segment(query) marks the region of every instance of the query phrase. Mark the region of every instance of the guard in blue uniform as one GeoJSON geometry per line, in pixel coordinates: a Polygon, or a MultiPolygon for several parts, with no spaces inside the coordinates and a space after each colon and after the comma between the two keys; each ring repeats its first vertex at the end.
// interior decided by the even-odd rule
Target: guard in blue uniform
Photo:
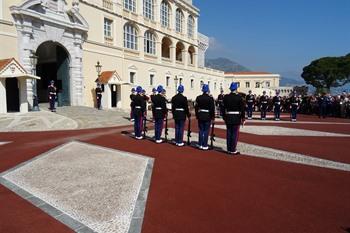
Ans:
{"type": "Polygon", "coordinates": [[[239,131],[240,125],[245,123],[245,108],[243,99],[237,92],[238,84],[233,82],[230,86],[231,94],[225,95],[224,102],[224,118],[227,130],[227,151],[229,154],[236,155],[240,152],[236,150],[239,135],[239,131]]]}
{"type": "Polygon", "coordinates": [[[56,112],[55,104],[57,92],[57,88],[55,87],[53,79],[52,81],[51,79],[50,84],[48,87],[48,95],[50,107],[51,112],[56,112]]]}
{"type": "Polygon", "coordinates": [[[268,106],[268,96],[266,95],[266,91],[263,91],[263,95],[260,98],[260,104],[261,116],[261,120],[266,120],[266,114],[268,106]]]}
{"type": "Polygon", "coordinates": [[[97,109],[100,110],[102,109],[101,103],[102,101],[102,89],[100,84],[98,83],[96,88],[95,91],[96,95],[97,109]]]}
{"type": "Polygon", "coordinates": [[[280,121],[281,104],[282,99],[279,95],[280,92],[277,89],[276,94],[276,96],[274,96],[272,101],[273,101],[274,110],[275,120],[276,121],[280,121]]]}
{"type": "Polygon", "coordinates": [[[291,116],[291,120],[292,122],[296,122],[297,118],[297,112],[299,108],[300,104],[300,102],[299,98],[298,98],[296,93],[294,93],[292,97],[290,99],[291,116]]]}
{"type": "Polygon", "coordinates": [[[249,90],[249,93],[246,97],[247,112],[248,120],[251,120],[252,118],[253,111],[255,103],[255,99],[254,95],[253,95],[251,90],[249,90]]]}
{"type": "Polygon", "coordinates": [[[134,128],[135,138],[138,139],[143,139],[142,135],[142,131],[143,119],[145,114],[146,108],[146,102],[143,96],[141,95],[142,91],[142,87],[140,86],[139,85],[136,89],[137,94],[133,97],[133,100],[131,104],[132,105],[134,121],[134,128]]]}
{"type": "Polygon", "coordinates": [[[165,97],[161,95],[163,88],[160,84],[157,89],[158,94],[153,96],[152,105],[152,109],[155,125],[155,139],[156,143],[162,143],[161,137],[163,128],[164,117],[165,118],[167,114],[166,100],[165,97]]]}
{"type": "Polygon", "coordinates": [[[196,115],[197,121],[198,119],[199,135],[199,142],[198,147],[203,150],[207,150],[209,149],[208,145],[208,141],[209,131],[211,125],[211,121],[215,119],[215,104],[213,98],[209,96],[209,87],[206,83],[202,86],[202,90],[203,94],[199,96],[197,96],[196,101],[195,109],[196,115]]]}
{"type": "Polygon", "coordinates": [[[177,146],[184,146],[183,138],[184,132],[184,127],[186,119],[186,117],[190,118],[190,115],[188,106],[188,102],[187,98],[183,95],[184,90],[184,86],[183,85],[179,85],[178,90],[178,94],[177,94],[173,97],[171,101],[172,105],[172,111],[173,117],[175,121],[175,142],[177,146]]]}

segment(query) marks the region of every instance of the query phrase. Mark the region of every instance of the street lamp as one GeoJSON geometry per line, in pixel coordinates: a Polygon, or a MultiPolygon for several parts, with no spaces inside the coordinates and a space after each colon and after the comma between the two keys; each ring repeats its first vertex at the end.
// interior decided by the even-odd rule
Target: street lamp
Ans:
{"type": "Polygon", "coordinates": [[[98,73],[98,79],[100,77],[101,73],[102,66],[98,60],[96,66],[95,64],[97,75],[98,73]]]}
{"type": "Polygon", "coordinates": [[[176,75],[174,79],[175,85],[175,91],[176,93],[178,83],[178,79],[179,80],[177,76],[176,75]]]}
{"type": "MultiPolygon", "coordinates": [[[[37,81],[36,79],[32,79],[33,91],[33,107],[32,111],[40,111],[38,103],[37,88],[37,81]]],[[[31,54],[29,58],[30,58],[30,62],[32,66],[32,75],[36,75],[36,68],[38,60],[38,56],[36,56],[34,51],[31,51],[31,54]]]]}

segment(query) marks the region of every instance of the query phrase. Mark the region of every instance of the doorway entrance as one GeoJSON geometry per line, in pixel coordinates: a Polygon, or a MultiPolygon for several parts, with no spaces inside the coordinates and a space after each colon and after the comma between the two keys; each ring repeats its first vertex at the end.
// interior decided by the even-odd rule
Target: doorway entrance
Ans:
{"type": "Polygon", "coordinates": [[[38,57],[38,61],[36,69],[36,75],[42,78],[37,83],[37,95],[40,102],[48,102],[48,86],[50,85],[50,81],[53,80],[57,89],[57,96],[58,106],[67,106],[71,105],[70,84],[70,70],[69,66],[70,62],[68,53],[64,47],[57,43],[50,41],[48,41],[41,44],[38,48],[36,54],[38,57]]]}
{"type": "Polygon", "coordinates": [[[19,96],[19,86],[17,78],[7,78],[6,81],[6,98],[7,108],[7,112],[18,112],[20,111],[19,96]]]}
{"type": "Polygon", "coordinates": [[[113,84],[111,86],[111,107],[113,108],[117,107],[117,85],[113,84]]]}

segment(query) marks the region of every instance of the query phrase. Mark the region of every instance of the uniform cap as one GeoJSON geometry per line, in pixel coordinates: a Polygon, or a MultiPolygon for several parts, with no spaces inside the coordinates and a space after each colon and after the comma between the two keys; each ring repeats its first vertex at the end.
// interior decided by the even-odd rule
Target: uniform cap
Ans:
{"type": "Polygon", "coordinates": [[[153,87],[152,92],[157,92],[157,90],[158,89],[154,88],[153,87]]]}
{"type": "Polygon", "coordinates": [[[183,85],[179,85],[178,87],[178,91],[179,93],[183,93],[184,91],[184,86],[183,85]]]}
{"type": "Polygon", "coordinates": [[[146,93],[145,89],[142,89],[142,93],[146,93]]]}
{"type": "Polygon", "coordinates": [[[234,82],[232,82],[230,86],[230,90],[233,91],[237,90],[238,86],[238,83],[234,82]]]}
{"type": "Polygon", "coordinates": [[[263,94],[266,94],[266,91],[263,91],[263,94]]]}
{"type": "Polygon", "coordinates": [[[141,93],[142,91],[142,87],[141,86],[137,86],[136,91],[137,93],[141,93]]]}
{"type": "Polygon", "coordinates": [[[132,87],[131,92],[135,92],[136,91],[134,87],[133,89],[132,87]]]}
{"type": "Polygon", "coordinates": [[[162,93],[164,89],[162,85],[159,85],[157,88],[158,93],[162,93]]]}
{"type": "Polygon", "coordinates": [[[205,83],[202,87],[202,92],[204,93],[208,93],[209,91],[209,86],[206,84],[205,83]]]}

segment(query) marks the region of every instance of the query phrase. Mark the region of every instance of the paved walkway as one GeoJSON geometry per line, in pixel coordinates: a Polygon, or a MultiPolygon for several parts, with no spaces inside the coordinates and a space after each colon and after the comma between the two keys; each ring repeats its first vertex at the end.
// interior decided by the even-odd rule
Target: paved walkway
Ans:
{"type": "Polygon", "coordinates": [[[17,113],[0,114],[0,132],[13,132],[17,131],[21,132],[26,131],[39,131],[62,130],[97,128],[111,127],[130,124],[128,117],[129,113],[125,111],[117,109],[113,110],[98,110],[93,108],[77,106],[61,107],[57,108],[57,112],[53,113],[47,110],[42,106],[40,112],[17,113]]]}

